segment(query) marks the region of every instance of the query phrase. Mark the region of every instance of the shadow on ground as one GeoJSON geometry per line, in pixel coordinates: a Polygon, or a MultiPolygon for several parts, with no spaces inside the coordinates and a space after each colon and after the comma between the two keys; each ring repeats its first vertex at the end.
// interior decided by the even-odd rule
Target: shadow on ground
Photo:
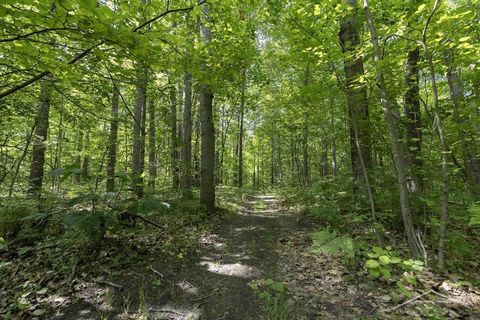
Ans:
{"type": "Polygon", "coordinates": [[[132,270],[113,282],[122,285],[122,290],[85,285],[85,289],[78,292],[78,300],[57,312],[56,319],[207,319],[265,319],[263,308],[248,284],[254,279],[275,278],[278,258],[275,252],[280,239],[298,230],[296,218],[282,210],[278,200],[273,196],[250,195],[242,204],[238,212],[224,221],[212,232],[203,236],[199,240],[202,244],[202,248],[195,257],[181,264],[178,260],[166,261],[161,257],[145,257],[145,268],[141,270],[132,270]]]}

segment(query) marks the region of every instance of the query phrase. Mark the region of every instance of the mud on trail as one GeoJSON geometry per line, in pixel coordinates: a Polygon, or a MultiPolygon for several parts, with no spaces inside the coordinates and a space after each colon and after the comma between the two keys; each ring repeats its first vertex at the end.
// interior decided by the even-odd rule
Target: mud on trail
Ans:
{"type": "Polygon", "coordinates": [[[181,264],[177,261],[166,261],[162,258],[148,257],[148,271],[133,271],[126,275],[105,283],[105,288],[86,287],[78,293],[79,301],[70,305],[58,313],[56,319],[212,319],[229,319],[233,320],[256,319],[266,319],[262,305],[249,285],[253,279],[278,279],[280,257],[278,250],[281,240],[301,229],[297,221],[297,216],[289,214],[283,210],[279,201],[275,196],[265,195],[248,195],[240,205],[237,213],[226,218],[209,233],[200,237],[201,248],[196,256],[181,264]],[[123,288],[118,290],[110,286],[119,283],[123,288]]]}

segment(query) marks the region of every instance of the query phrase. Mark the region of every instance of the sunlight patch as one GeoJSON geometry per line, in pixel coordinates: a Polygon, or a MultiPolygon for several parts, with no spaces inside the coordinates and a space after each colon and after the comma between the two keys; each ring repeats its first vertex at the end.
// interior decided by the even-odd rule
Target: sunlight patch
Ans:
{"type": "Polygon", "coordinates": [[[185,280],[179,281],[176,285],[186,292],[192,295],[194,295],[198,294],[199,290],[193,285],[189,282],[185,280]]]}
{"type": "Polygon", "coordinates": [[[209,261],[203,261],[198,264],[203,266],[207,266],[208,270],[213,273],[229,276],[244,278],[252,278],[258,274],[257,270],[253,267],[245,265],[239,263],[229,264],[216,263],[209,261]]]}

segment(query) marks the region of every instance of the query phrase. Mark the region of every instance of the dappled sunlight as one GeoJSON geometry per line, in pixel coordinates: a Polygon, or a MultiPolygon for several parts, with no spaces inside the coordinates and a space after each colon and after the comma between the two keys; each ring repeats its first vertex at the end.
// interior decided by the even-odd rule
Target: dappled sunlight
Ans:
{"type": "Polygon", "coordinates": [[[264,231],[265,229],[265,228],[257,226],[250,226],[246,227],[240,227],[234,228],[235,233],[236,232],[253,231],[264,231]]]}
{"type": "Polygon", "coordinates": [[[132,314],[126,314],[120,317],[120,319],[157,319],[180,320],[195,320],[199,319],[202,315],[202,311],[200,309],[191,307],[181,306],[165,305],[160,307],[151,305],[145,307],[144,310],[140,310],[138,313],[132,314]]]}
{"type": "Polygon", "coordinates": [[[201,237],[200,236],[199,242],[204,245],[207,246],[211,246],[217,249],[224,249],[226,245],[223,241],[223,240],[219,235],[215,234],[206,234],[201,237]]]}
{"type": "Polygon", "coordinates": [[[193,295],[197,295],[199,292],[198,288],[193,285],[189,282],[185,280],[183,280],[176,283],[176,287],[177,286],[187,293],[193,295]]]}
{"type": "Polygon", "coordinates": [[[208,271],[221,275],[237,277],[241,278],[250,279],[254,277],[259,273],[257,269],[251,266],[245,265],[240,263],[226,264],[218,262],[206,261],[200,261],[199,265],[207,267],[208,271]]]}

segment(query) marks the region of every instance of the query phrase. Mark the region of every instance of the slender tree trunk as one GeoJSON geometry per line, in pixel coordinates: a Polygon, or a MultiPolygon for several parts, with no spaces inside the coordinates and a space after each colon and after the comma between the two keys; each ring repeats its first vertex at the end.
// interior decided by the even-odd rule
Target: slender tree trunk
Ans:
{"type": "Polygon", "coordinates": [[[433,62],[433,58],[427,44],[427,29],[429,24],[439,5],[440,1],[436,0],[430,16],[428,18],[423,30],[422,39],[422,45],[425,52],[425,56],[428,64],[430,75],[430,79],[432,84],[433,98],[435,116],[436,126],[440,141],[442,168],[443,187],[442,196],[442,210],[440,218],[440,236],[438,250],[438,264],[440,269],[443,270],[445,266],[445,250],[446,228],[448,217],[449,184],[449,171],[448,162],[449,150],[444,132],[443,121],[441,116],[435,70],[433,62]]]}
{"type": "Polygon", "coordinates": [[[149,180],[148,184],[152,192],[156,191],[155,190],[155,185],[157,174],[156,146],[156,123],[155,102],[152,96],[149,102],[148,110],[149,116],[149,130],[148,134],[149,140],[149,153],[148,157],[149,163],[148,161],[149,167],[149,180]]]}
{"type": "Polygon", "coordinates": [[[332,131],[331,139],[332,147],[332,174],[336,177],[338,172],[337,157],[337,147],[335,133],[335,126],[333,108],[332,108],[331,112],[330,127],[332,131]]]}
{"type": "MultiPolygon", "coordinates": [[[[208,84],[202,83],[200,91],[201,146],[200,201],[207,209],[210,214],[215,213],[215,179],[214,175],[215,169],[215,138],[213,112],[213,94],[212,90],[208,84]]],[[[207,27],[206,22],[209,16],[209,4],[205,3],[202,6],[202,17],[201,21],[202,41],[208,46],[212,39],[211,30],[207,27]]],[[[202,69],[205,82],[209,71],[205,60],[202,69]]]]}
{"type": "Polygon", "coordinates": [[[84,145],[83,137],[84,133],[83,131],[83,127],[80,121],[78,121],[77,126],[78,124],[76,135],[76,146],[75,165],[77,170],[78,168],[79,172],[80,173],[75,173],[74,176],[74,180],[77,184],[81,182],[81,173],[82,163],[83,143],[84,145]]]}
{"type": "MultiPolygon", "coordinates": [[[[36,116],[35,121],[30,131],[27,135],[26,140],[25,146],[21,155],[17,163],[12,166],[12,170],[15,166],[15,170],[12,176],[8,191],[8,198],[11,198],[13,194],[15,182],[20,170],[21,165],[27,154],[29,149],[30,144],[32,141],[34,137],[34,132],[36,128],[37,122],[40,120],[38,116],[36,116]]],[[[8,172],[2,177],[2,182],[6,177],[8,173],[8,172]]]]}
{"type": "Polygon", "coordinates": [[[173,187],[176,190],[179,186],[179,164],[178,149],[177,126],[177,95],[175,86],[172,83],[172,87],[170,89],[170,127],[171,149],[170,153],[171,157],[172,183],[173,187]]]}
{"type": "MultiPolygon", "coordinates": [[[[55,156],[53,168],[55,169],[61,167],[61,161],[63,142],[64,133],[63,122],[63,113],[60,113],[59,118],[57,137],[55,152],[55,156]]],[[[60,181],[61,181],[59,176],[55,176],[53,177],[52,178],[52,191],[57,191],[57,193],[60,189],[60,181]]]]}
{"type": "Polygon", "coordinates": [[[244,123],[245,101],[246,79],[246,70],[245,65],[242,70],[241,98],[240,104],[239,127],[239,135],[238,170],[238,187],[243,187],[243,150],[244,128],[244,123]]]}
{"type": "MultiPolygon", "coordinates": [[[[305,188],[309,183],[309,179],[310,171],[309,173],[308,152],[308,139],[309,139],[308,135],[309,131],[308,120],[308,115],[306,111],[303,114],[304,122],[303,127],[302,146],[303,168],[303,177],[304,183],[305,188]]],[[[308,63],[305,71],[304,84],[305,87],[308,86],[310,79],[310,67],[308,63]]]]}
{"type": "Polygon", "coordinates": [[[193,167],[194,171],[193,180],[195,186],[199,187],[200,185],[200,138],[201,134],[200,133],[200,112],[197,107],[197,111],[195,115],[195,143],[193,149],[193,167]]]}
{"type": "Polygon", "coordinates": [[[355,133],[353,126],[353,121],[357,124],[358,138],[363,156],[363,160],[371,183],[372,165],[371,145],[369,117],[367,95],[367,88],[358,80],[365,75],[362,55],[357,52],[360,41],[360,31],[361,27],[358,15],[357,0],[341,0],[352,9],[349,15],[341,19],[339,36],[343,52],[345,56],[344,61],[344,70],[345,74],[347,103],[349,111],[350,144],[352,168],[354,179],[354,191],[358,191],[367,196],[366,184],[358,151],[359,149],[356,144],[355,133]]]}
{"type": "Polygon", "coordinates": [[[407,150],[409,157],[413,179],[410,180],[414,182],[410,190],[414,191],[419,191],[421,195],[424,189],[422,152],[422,127],[420,103],[419,88],[419,70],[418,65],[420,57],[419,47],[416,48],[408,52],[408,57],[405,66],[405,81],[407,86],[407,90],[404,97],[405,103],[405,110],[407,135],[407,150]]]}
{"type": "Polygon", "coordinates": [[[183,122],[183,148],[182,152],[183,168],[183,186],[187,191],[191,189],[192,183],[192,75],[187,72],[184,75],[184,99],[183,122]]]}
{"type": "Polygon", "coordinates": [[[133,141],[132,164],[132,181],[133,183],[132,188],[135,194],[138,198],[142,198],[144,194],[143,181],[142,155],[142,144],[143,146],[142,137],[142,127],[143,111],[146,106],[146,94],[147,86],[146,71],[143,66],[138,65],[137,70],[136,93],[136,102],[134,112],[134,119],[132,137],[133,141]]]}
{"type": "Polygon", "coordinates": [[[110,123],[110,131],[108,144],[107,159],[107,173],[106,188],[107,192],[111,192],[115,191],[115,172],[117,152],[118,126],[119,122],[118,120],[119,100],[119,93],[114,86],[112,97],[112,104],[111,115],[112,119],[110,123]]]}
{"type": "Polygon", "coordinates": [[[368,26],[371,36],[371,40],[374,50],[374,65],[376,70],[377,84],[379,87],[381,102],[383,107],[384,115],[391,142],[392,150],[397,176],[397,180],[400,196],[400,204],[403,222],[408,244],[412,253],[415,258],[422,258],[426,261],[426,253],[418,233],[414,225],[412,217],[410,202],[406,181],[407,166],[406,159],[406,152],[404,147],[401,142],[399,133],[398,122],[395,118],[394,114],[399,114],[398,108],[389,96],[388,96],[382,67],[381,66],[381,58],[380,47],[377,32],[369,6],[369,0],[363,0],[363,6],[368,26]]]}
{"type": "Polygon", "coordinates": [[[43,183],[44,172],[45,154],[46,147],[45,143],[47,139],[47,135],[49,126],[49,115],[51,100],[51,84],[47,81],[43,81],[41,85],[41,91],[39,100],[35,132],[33,142],[32,159],[29,177],[29,186],[28,193],[35,197],[40,197],[43,183]]]}
{"type": "Polygon", "coordinates": [[[85,144],[85,149],[82,167],[82,177],[83,181],[88,181],[89,177],[90,161],[90,155],[88,151],[88,150],[90,143],[90,127],[87,127],[86,133],[85,144]]]}
{"type": "Polygon", "coordinates": [[[445,52],[445,61],[448,68],[447,74],[450,96],[453,106],[453,113],[455,122],[458,128],[458,139],[460,143],[463,163],[466,177],[468,182],[475,193],[480,193],[480,168],[477,166],[479,162],[478,156],[475,155],[475,143],[467,140],[467,133],[464,128],[465,124],[464,116],[461,115],[465,104],[460,76],[460,70],[454,66],[454,53],[452,49],[445,52]]]}

